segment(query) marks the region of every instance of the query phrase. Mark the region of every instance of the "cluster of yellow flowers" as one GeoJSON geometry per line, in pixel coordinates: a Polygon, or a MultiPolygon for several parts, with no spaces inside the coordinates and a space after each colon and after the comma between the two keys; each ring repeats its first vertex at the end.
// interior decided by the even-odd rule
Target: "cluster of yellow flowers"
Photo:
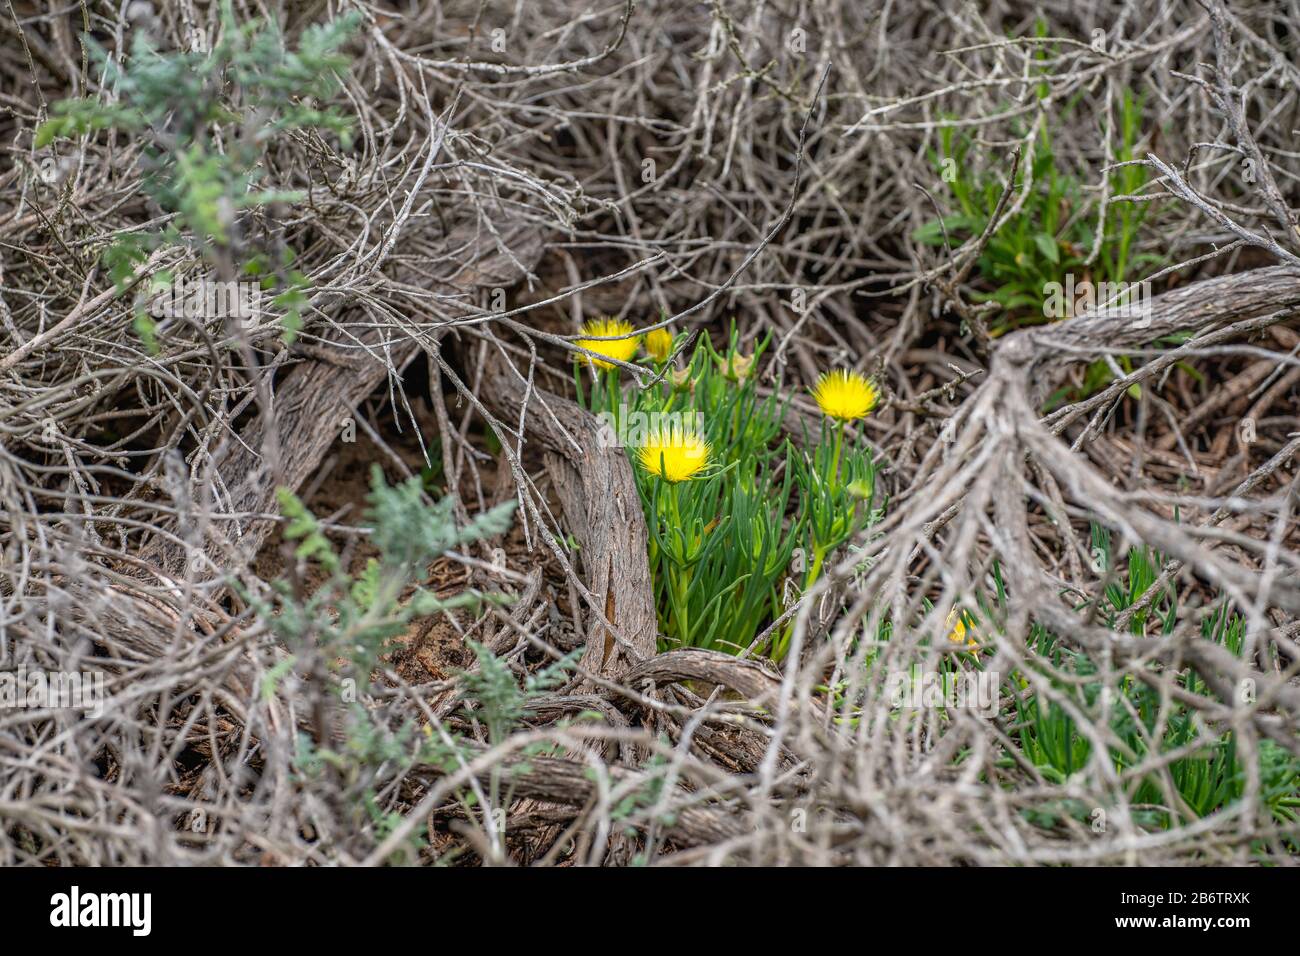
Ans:
{"type": "Polygon", "coordinates": [[[586,321],[583,325],[580,338],[574,343],[580,348],[592,354],[583,357],[599,370],[610,370],[617,367],[613,362],[629,362],[644,338],[645,351],[657,362],[664,362],[669,358],[673,344],[673,335],[667,328],[656,328],[643,335],[637,332],[629,322],[612,318],[599,318],[586,321]]]}
{"type": "MultiPolygon", "coordinates": [[[[629,362],[644,338],[645,351],[657,362],[666,362],[672,353],[673,335],[667,328],[655,328],[641,336],[627,320],[600,318],[586,321],[575,344],[589,354],[582,356],[594,367],[604,371],[617,370],[616,362],[629,362]]],[[[710,463],[711,451],[709,441],[688,428],[673,428],[650,437],[639,450],[638,459],[644,470],[671,483],[689,480],[703,473],[710,463]]],[[[835,370],[821,376],[812,394],[822,413],[841,425],[866,417],[879,403],[879,390],[872,380],[853,370],[835,370]]],[[[748,374],[749,368],[738,363],[729,368],[730,377],[748,374]]]]}

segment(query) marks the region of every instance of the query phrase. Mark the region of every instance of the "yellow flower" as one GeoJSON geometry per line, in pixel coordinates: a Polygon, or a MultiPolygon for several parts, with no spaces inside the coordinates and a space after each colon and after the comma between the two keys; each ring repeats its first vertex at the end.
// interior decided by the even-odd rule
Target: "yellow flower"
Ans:
{"type": "Polygon", "coordinates": [[[647,353],[658,362],[666,361],[671,352],[673,344],[673,335],[667,328],[653,329],[646,334],[644,342],[647,353]]]}
{"type": "Polygon", "coordinates": [[[691,430],[676,427],[650,435],[638,453],[640,464],[648,472],[674,483],[692,478],[708,465],[711,450],[708,442],[691,430]]]}
{"type": "Polygon", "coordinates": [[[874,383],[859,373],[853,371],[837,370],[822,375],[812,393],[823,414],[842,422],[863,418],[875,407],[879,399],[879,393],[874,383]]]}
{"type": "MultiPolygon", "coordinates": [[[[611,318],[589,320],[582,325],[582,334],[594,338],[579,338],[575,344],[580,347],[605,358],[625,362],[631,359],[639,345],[640,337],[632,334],[634,330],[631,324],[624,321],[611,318]],[[627,336],[623,338],[614,339],[615,336],[627,336]]],[[[587,356],[579,356],[587,359],[599,369],[612,369],[617,367],[610,362],[587,356]]]]}
{"type": "Polygon", "coordinates": [[[950,641],[957,643],[965,642],[968,649],[975,650],[979,647],[978,641],[974,638],[970,632],[974,628],[968,629],[964,612],[954,609],[948,616],[946,623],[952,628],[948,636],[950,641]]]}

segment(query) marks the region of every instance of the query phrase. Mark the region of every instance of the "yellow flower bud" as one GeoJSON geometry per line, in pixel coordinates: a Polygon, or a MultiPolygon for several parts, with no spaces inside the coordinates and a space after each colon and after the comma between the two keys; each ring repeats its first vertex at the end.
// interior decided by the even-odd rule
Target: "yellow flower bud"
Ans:
{"type": "Polygon", "coordinates": [[[647,352],[653,359],[659,362],[665,362],[671,353],[673,345],[673,334],[667,329],[653,329],[645,335],[644,345],[647,352]]]}

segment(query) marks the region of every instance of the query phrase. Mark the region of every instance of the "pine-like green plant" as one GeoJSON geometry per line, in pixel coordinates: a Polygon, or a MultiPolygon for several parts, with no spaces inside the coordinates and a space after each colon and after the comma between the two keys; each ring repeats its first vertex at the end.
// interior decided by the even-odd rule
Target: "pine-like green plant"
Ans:
{"type": "MultiPolygon", "coordinates": [[[[336,135],[344,149],[349,147],[352,120],[327,103],[339,89],[338,75],[350,62],[341,49],[360,19],[355,12],[326,24],[307,27],[293,50],[273,24],[237,22],[230,0],[223,0],[218,40],[208,51],[162,51],[155,48],[146,30],[134,33],[131,50],[121,66],[88,37],[86,41],[103,72],[105,95],[55,102],[51,117],[37,129],[34,146],[41,150],[57,139],[112,129],[142,143],[142,189],[171,219],[161,230],[131,230],[114,238],[102,255],[119,292],[135,279],[135,268],[159,247],[193,243],[227,281],[242,273],[277,291],[271,304],[282,311],[285,339],[291,341],[301,323],[307,280],[293,268],[291,251],[252,248],[241,231],[240,212],[273,202],[295,202],[304,194],[260,186],[268,149],[276,137],[293,130],[317,130],[336,135]]],[[[156,328],[143,309],[136,315],[136,327],[147,345],[155,346],[156,328]]],[[[167,290],[175,278],[164,270],[151,278],[151,292],[167,290]]]]}
{"type": "MultiPolygon", "coordinates": [[[[375,465],[365,518],[380,556],[370,559],[361,573],[352,577],[316,518],[290,490],[278,490],[281,512],[287,520],[282,535],[293,547],[293,560],[300,566],[270,583],[269,596],[238,588],[248,605],[290,654],[266,676],[263,692],[268,698],[291,673],[303,680],[313,698],[312,710],[320,717],[315,736],[300,733],[296,767],[307,779],[330,773],[339,792],[338,805],[363,811],[379,840],[395,820],[378,806],[378,791],[389,773],[418,761],[455,767],[459,753],[457,739],[417,733],[408,721],[393,728],[364,705],[391,639],[404,633],[417,618],[504,602],[504,597],[469,589],[451,597],[440,597],[420,584],[430,562],[459,544],[506,532],[516,503],[507,501],[460,528],[455,525],[452,500],[427,501],[418,477],[390,487],[375,465]],[[347,729],[342,747],[337,746],[329,729],[341,723],[347,729]],[[309,589],[303,584],[309,565],[320,582],[309,589]]],[[[493,717],[493,726],[504,732],[515,718],[515,707],[493,717]]],[[[481,707],[484,714],[495,715],[497,704],[508,696],[500,690],[481,707]]]]}

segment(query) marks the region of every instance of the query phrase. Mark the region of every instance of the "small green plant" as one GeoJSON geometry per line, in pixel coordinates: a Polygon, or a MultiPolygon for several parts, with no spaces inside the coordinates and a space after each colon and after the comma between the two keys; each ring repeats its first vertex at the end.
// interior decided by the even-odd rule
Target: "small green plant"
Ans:
{"type": "MultiPolygon", "coordinates": [[[[563,683],[581,652],[576,651],[537,670],[524,674],[521,683],[508,664],[480,643],[471,640],[466,642],[475,656],[477,669],[461,673],[460,713],[469,720],[485,727],[489,744],[499,745],[521,726],[533,701],[563,683]]],[[[499,762],[490,768],[487,789],[469,788],[458,791],[455,796],[467,819],[478,817],[491,845],[499,851],[506,832],[506,810],[514,800],[506,770],[499,762]]],[[[450,772],[474,758],[457,736],[447,735],[435,749],[439,754],[440,765],[450,772]]],[[[522,755],[550,755],[558,748],[543,743],[524,746],[522,755]]]]}
{"type": "MultiPolygon", "coordinates": [[[[1064,285],[1068,274],[1095,284],[1131,281],[1128,270],[1136,264],[1159,265],[1160,257],[1133,252],[1147,206],[1125,202],[1110,204],[1100,250],[1094,262],[1087,262],[1096,241],[1096,200],[1087,197],[1079,180],[1059,169],[1049,127],[1044,125],[1036,144],[1031,170],[1034,184],[1022,208],[991,237],[977,263],[977,270],[988,289],[973,295],[978,302],[994,302],[999,308],[990,322],[990,332],[996,336],[1017,327],[1051,321],[1044,311],[1048,287],[1055,282],[1064,285]]],[[[956,171],[948,185],[956,211],[917,229],[913,239],[929,246],[943,246],[945,233],[953,243],[982,234],[995,210],[1004,187],[994,176],[970,172],[976,169],[974,139],[950,126],[940,130],[941,149],[932,156],[937,166],[956,171]]],[[[1130,160],[1136,145],[1141,112],[1135,97],[1126,93],[1119,113],[1120,139],[1115,162],[1130,160]]],[[[1123,166],[1108,173],[1111,195],[1135,195],[1145,184],[1147,175],[1143,166],[1123,166]]]]}
{"type": "MultiPolygon", "coordinates": [[[[270,595],[265,597],[240,587],[243,598],[290,654],[264,680],[263,695],[270,698],[277,684],[292,673],[306,681],[313,695],[314,735],[300,734],[296,767],[306,780],[328,774],[339,791],[337,806],[363,812],[380,839],[396,818],[380,809],[379,790],[392,771],[419,761],[444,765],[454,754],[454,743],[419,733],[406,721],[393,728],[361,702],[369,695],[389,640],[405,632],[414,619],[502,602],[502,597],[471,590],[444,599],[418,584],[428,563],[461,543],[504,533],[510,526],[514,501],[498,506],[459,529],[454,522],[451,498],[430,504],[423,494],[419,477],[390,487],[375,465],[366,516],[379,557],[369,559],[360,575],[351,576],[315,517],[292,492],[281,488],[277,496],[286,522],[283,538],[293,546],[294,567],[289,574],[270,583],[270,595]],[[309,566],[323,579],[309,590],[303,582],[309,566]],[[340,747],[332,730],[340,716],[346,729],[340,747]]],[[[497,704],[508,696],[498,688],[482,710],[495,716],[497,704]]],[[[495,728],[508,726],[509,714],[492,717],[495,728]]]]}
{"type": "MultiPolygon", "coordinates": [[[[699,647],[741,653],[786,610],[787,601],[816,582],[829,555],[880,516],[874,510],[874,468],[868,448],[844,439],[844,422],[825,421],[818,437],[805,435],[802,449],[782,431],[789,404],[774,391],[761,397],[753,372],[767,345],[760,341],[751,355],[742,354],[735,331],[726,353],[717,353],[706,335],[681,367],[666,368],[669,343],[646,343],[664,381],[648,389],[621,389],[617,367],[598,368],[596,385],[589,397],[578,374],[579,400],[603,417],[607,441],[625,445],[632,458],[650,535],[649,553],[664,648],[699,647]]],[[[790,630],[776,629],[758,650],[779,661],[787,653],[790,630]]],[[[876,402],[875,388],[859,377],[865,403],[854,417],[865,415],[876,402]]],[[[596,339],[579,343],[593,352],[610,346],[596,339]]]]}
{"type": "MultiPolygon", "coordinates": [[[[1118,743],[1106,755],[1121,774],[1161,755],[1188,751],[1161,770],[1133,782],[1129,797],[1138,823],[1154,828],[1168,828],[1213,814],[1242,797],[1247,773],[1232,732],[1216,732],[1206,726],[1196,709],[1162,694],[1159,688],[1126,676],[1107,719],[1118,743]]],[[[1023,674],[1011,675],[1015,693],[1013,737],[1024,755],[1047,780],[1060,785],[1085,768],[1093,757],[1093,744],[1079,729],[1069,710],[1056,700],[1042,699],[1023,674]]],[[[1096,665],[1085,653],[1066,646],[1059,638],[1035,622],[1029,640],[1037,659],[1050,666],[1052,690],[1084,714],[1097,715],[1103,690],[1096,665]]],[[[1109,532],[1094,525],[1092,543],[1105,571],[1114,571],[1101,599],[1100,618],[1113,629],[1120,614],[1143,598],[1155,582],[1164,559],[1143,546],[1130,549],[1122,569],[1113,569],[1109,532]]],[[[1263,800],[1278,823],[1295,828],[1300,822],[1300,759],[1266,739],[1258,747],[1263,800]]],[[[1218,643],[1240,655],[1245,622],[1220,598],[1215,611],[1202,619],[1201,638],[1218,643]]],[[[1153,629],[1169,634],[1177,624],[1175,593],[1170,587],[1130,619],[1130,631],[1138,636],[1153,629]]],[[[1178,675],[1182,691],[1208,697],[1211,691],[1194,668],[1178,675]]],[[[998,614],[984,603],[984,626],[993,627],[998,614]]],[[[1048,823],[1056,811],[1042,807],[1033,818],[1048,823]]],[[[996,608],[1006,605],[999,573],[996,608]]],[[[1072,815],[1083,821],[1086,815],[1081,804],[1072,815]]]]}
{"type": "MultiPolygon", "coordinates": [[[[1099,249],[1097,231],[1099,195],[1089,195],[1078,178],[1062,168],[1053,143],[1050,123],[1044,123],[1035,141],[1030,172],[1033,185],[1021,208],[990,238],[977,263],[977,273],[985,288],[973,295],[977,301],[997,304],[988,324],[992,335],[1062,317],[1048,314],[1049,286],[1067,286],[1067,275],[1098,289],[1133,280],[1128,271],[1136,266],[1158,267],[1166,261],[1159,255],[1134,252],[1147,210],[1147,203],[1121,202],[1107,205],[1099,249]]],[[[997,207],[1004,188],[991,170],[980,172],[974,136],[955,125],[940,128],[940,147],[931,157],[949,188],[953,211],[918,228],[913,239],[933,247],[982,235],[997,207]]],[[[1149,180],[1146,166],[1124,164],[1136,158],[1141,132],[1142,114],[1141,99],[1126,89],[1118,104],[1116,129],[1100,131],[1116,140],[1106,185],[1110,196],[1138,195],[1149,180]]],[[[1082,390],[1086,395],[1109,382],[1114,375],[1106,362],[1090,367],[1082,390]]],[[[1052,46],[1042,45],[1034,60],[1045,62],[1057,56],[1052,46]]],[[[1045,83],[1035,89],[1040,100],[1050,95],[1045,83]]],[[[1078,106],[1079,97],[1062,107],[1067,114],[1078,106]]],[[[1046,24],[1040,21],[1036,33],[1041,38],[1047,35],[1046,24]]]]}
{"type": "MultiPolygon", "coordinates": [[[[103,252],[103,260],[120,292],[134,280],[136,267],[159,247],[193,243],[216,268],[222,281],[246,276],[277,292],[271,304],[282,311],[285,339],[291,342],[301,323],[307,280],[292,267],[293,254],[283,246],[277,251],[253,249],[241,231],[239,212],[275,202],[293,202],[303,198],[302,192],[260,188],[268,151],[277,136],[295,130],[320,130],[336,135],[345,149],[350,143],[351,120],[325,103],[338,90],[338,75],[350,60],[340,49],[360,20],[355,12],[327,24],[308,26],[292,51],[273,24],[237,23],[230,0],[222,0],[220,35],[211,50],[163,52],[154,48],[146,31],[137,32],[123,67],[90,40],[86,41],[102,68],[111,98],[77,98],[54,103],[51,117],[38,128],[34,144],[40,150],[57,139],[111,129],[142,141],[143,190],[171,218],[163,229],[127,231],[117,236],[103,252]]],[[[151,350],[156,350],[156,328],[143,309],[137,313],[136,328],[151,350]]],[[[168,290],[176,277],[166,270],[151,277],[151,293],[168,290]]]]}
{"type": "MultiPolygon", "coordinates": [[[[1117,773],[1130,775],[1125,785],[1134,821],[1145,828],[1167,830],[1211,815],[1242,799],[1247,773],[1232,732],[1209,727],[1197,708],[1186,703],[1187,695],[1214,696],[1195,668],[1184,669],[1176,677],[1184,697],[1172,699],[1158,687],[1127,674],[1112,691],[1110,711],[1102,713],[1103,687],[1098,667],[1090,657],[1037,622],[1030,622],[1028,671],[1014,671],[1003,679],[1004,694],[1001,718],[1020,757],[1006,756],[998,765],[1009,770],[1030,763],[1047,782],[1061,787],[1086,770],[1095,759],[1093,739],[1079,730],[1076,714],[1108,727],[1113,742],[1105,755],[1117,773]],[[1162,758],[1165,766],[1137,777],[1135,769],[1162,758]]],[[[1093,554],[1106,580],[1095,609],[1102,623],[1114,630],[1120,615],[1148,596],[1164,559],[1146,547],[1131,547],[1121,568],[1114,565],[1109,531],[1095,524],[1092,529],[1093,554]]],[[[1300,760],[1271,740],[1258,743],[1261,798],[1285,835],[1289,852],[1300,852],[1300,760]]],[[[1005,619],[1008,595],[999,565],[992,567],[993,595],[977,594],[948,620],[959,620],[948,639],[961,642],[998,633],[1005,619]]],[[[1131,634],[1170,633],[1179,621],[1174,589],[1166,588],[1128,618],[1131,634]]],[[[1244,620],[1222,598],[1202,620],[1201,637],[1241,654],[1244,620]]],[[[1067,818],[1095,825],[1098,807],[1071,797],[1024,808],[1021,812],[1036,825],[1053,828],[1067,818]]],[[[828,689],[842,722],[855,723],[865,690],[850,702],[843,684],[828,689]]],[[[978,644],[970,652],[946,656],[939,666],[944,673],[965,669],[984,670],[978,644]]],[[[888,642],[890,621],[884,620],[877,641],[888,642]]],[[[867,653],[867,668],[874,666],[874,654],[867,653]]]]}
{"type": "Polygon", "coordinates": [[[478,642],[468,640],[467,644],[475,655],[479,670],[461,674],[462,701],[471,707],[473,715],[486,727],[488,741],[493,744],[501,743],[522,723],[528,711],[530,702],[562,684],[580,652],[575,651],[543,668],[524,675],[522,685],[506,663],[478,642]]]}

